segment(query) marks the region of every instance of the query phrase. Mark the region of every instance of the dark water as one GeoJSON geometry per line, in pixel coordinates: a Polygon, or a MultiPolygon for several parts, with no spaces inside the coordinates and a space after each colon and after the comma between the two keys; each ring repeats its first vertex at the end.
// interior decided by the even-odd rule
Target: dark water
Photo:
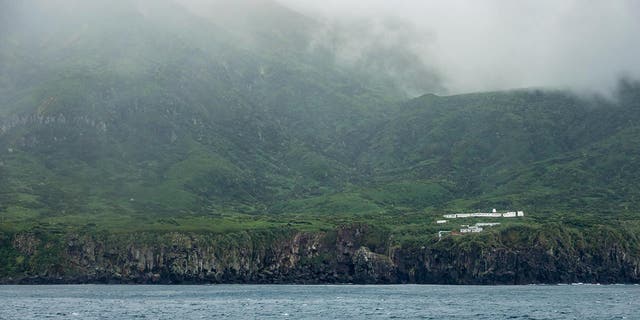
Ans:
{"type": "Polygon", "coordinates": [[[284,319],[521,319],[640,319],[640,286],[598,286],[594,285],[540,286],[427,286],[409,285],[387,286],[259,286],[247,285],[183,286],[122,286],[80,285],[76,286],[0,286],[0,319],[284,319]]]}

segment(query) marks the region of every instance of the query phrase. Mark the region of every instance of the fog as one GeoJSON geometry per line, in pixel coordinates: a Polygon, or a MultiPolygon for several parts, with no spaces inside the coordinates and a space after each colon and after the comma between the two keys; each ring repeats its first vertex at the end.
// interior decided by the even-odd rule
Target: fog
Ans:
{"type": "MultiPolygon", "coordinates": [[[[143,0],[95,1],[90,4],[76,0],[24,1],[22,6],[32,5],[37,13],[30,19],[48,33],[58,29],[41,16],[55,8],[75,8],[61,11],[65,18],[51,21],[68,21],[72,16],[85,21],[76,25],[83,26],[101,15],[114,13],[113,7],[133,2],[144,16],[163,10],[168,15],[179,11],[166,4],[172,1],[193,13],[211,18],[214,24],[231,29],[241,27],[252,32],[263,32],[262,46],[270,31],[284,38],[306,36],[304,53],[321,50],[332,53],[338,65],[386,75],[412,96],[429,92],[447,94],[516,88],[543,87],[566,89],[582,92],[609,94],[621,77],[640,79],[640,41],[640,1],[630,0],[603,1],[587,0],[526,0],[518,1],[496,0],[473,1],[455,0],[440,1],[406,0],[391,1],[381,0],[164,0],[143,0]],[[282,13],[281,5],[296,14],[282,13]]],[[[15,17],[7,13],[0,15],[2,31],[10,29],[27,29],[27,15],[15,17]]],[[[0,0],[0,6],[7,9],[11,1],[0,0]]],[[[283,45],[275,40],[273,46],[283,45]]],[[[172,20],[164,15],[162,19],[172,20]]]]}
{"type": "Polygon", "coordinates": [[[387,1],[383,0],[278,0],[283,4],[325,23],[339,40],[331,43],[343,61],[352,63],[360,58],[370,56],[367,50],[379,48],[372,43],[384,44],[411,53],[416,59],[412,63],[423,66],[415,69],[430,70],[437,74],[442,89],[449,93],[528,87],[546,87],[569,88],[577,91],[607,93],[613,88],[620,77],[638,78],[640,74],[640,40],[640,1],[628,0],[604,1],[552,0],[518,1],[496,0],[472,1],[458,0],[436,1],[412,0],[387,1]]]}

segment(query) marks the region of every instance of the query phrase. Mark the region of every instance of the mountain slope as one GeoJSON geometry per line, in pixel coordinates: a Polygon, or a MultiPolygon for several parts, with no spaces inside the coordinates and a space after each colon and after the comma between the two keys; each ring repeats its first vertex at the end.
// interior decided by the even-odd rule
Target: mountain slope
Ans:
{"type": "Polygon", "coordinates": [[[428,180],[447,188],[462,202],[452,203],[451,208],[462,209],[489,209],[493,207],[523,207],[536,211],[551,212],[559,210],[615,213],[623,208],[637,210],[638,204],[633,194],[638,191],[634,186],[636,153],[632,146],[638,137],[637,84],[623,82],[616,102],[580,98],[567,93],[533,90],[473,94],[447,97],[428,95],[413,100],[401,107],[394,119],[380,123],[367,131],[368,148],[359,156],[361,166],[370,170],[372,176],[381,183],[403,180],[428,180]]]}
{"type": "MultiPolygon", "coordinates": [[[[173,283],[187,282],[318,283],[337,282],[490,284],[568,282],[637,282],[640,277],[639,160],[640,128],[640,83],[621,80],[614,100],[582,96],[558,90],[517,90],[407,99],[396,82],[397,74],[382,72],[385,63],[340,64],[331,51],[310,45],[322,24],[267,0],[193,2],[184,0],[50,1],[40,0],[0,1],[0,283],[66,282],[173,283]],[[478,219],[461,219],[438,225],[443,213],[494,208],[525,210],[526,217],[506,219],[478,234],[438,237],[438,231],[451,231],[478,219]]],[[[409,52],[391,64],[437,87],[437,75],[406,63],[414,60],[409,52]]],[[[394,51],[375,51],[371,59],[394,51]]]]}
{"type": "Polygon", "coordinates": [[[635,82],[621,82],[616,101],[579,97],[562,91],[521,90],[448,96],[427,95],[398,104],[403,94],[392,88],[384,88],[385,74],[373,79],[331,61],[326,52],[309,51],[308,44],[318,23],[269,1],[246,0],[235,5],[219,2],[188,8],[171,1],[67,2],[63,5],[35,0],[3,4],[14,27],[3,29],[1,42],[0,165],[2,208],[8,220],[25,222],[53,218],[72,224],[66,216],[83,221],[113,217],[121,221],[243,214],[290,214],[337,217],[364,214],[432,213],[443,211],[519,207],[542,216],[555,213],[628,213],[637,211],[635,151],[640,90],[635,82]],[[246,10],[259,5],[265,10],[246,10]],[[290,31],[282,26],[299,26],[290,31]]]}
{"type": "Polygon", "coordinates": [[[399,94],[393,91],[374,91],[367,85],[375,83],[349,75],[335,66],[301,56],[280,57],[275,54],[282,48],[251,45],[239,40],[247,30],[197,16],[170,1],[147,3],[143,1],[95,2],[71,1],[62,6],[41,1],[5,4],[24,25],[2,30],[7,41],[1,45],[3,77],[1,136],[5,208],[16,216],[43,216],[96,214],[135,215],[164,214],[208,214],[222,210],[260,212],[274,200],[339,189],[347,181],[352,169],[334,159],[338,154],[326,151],[337,148],[335,135],[379,113],[382,105],[399,94]]]}

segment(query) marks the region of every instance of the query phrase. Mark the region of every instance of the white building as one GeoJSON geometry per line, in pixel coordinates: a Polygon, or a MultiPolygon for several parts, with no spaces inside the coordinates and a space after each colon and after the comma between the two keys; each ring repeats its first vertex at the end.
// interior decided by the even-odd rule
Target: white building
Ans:
{"type": "Polygon", "coordinates": [[[509,218],[514,217],[524,217],[524,211],[511,211],[503,213],[499,213],[494,208],[491,213],[484,213],[480,212],[474,213],[468,213],[446,214],[442,217],[449,219],[464,218],[481,217],[493,217],[491,218],[505,217],[509,218]]]}
{"type": "Polygon", "coordinates": [[[443,224],[448,222],[448,220],[437,220],[436,223],[439,224],[443,224]]]}
{"type": "Polygon", "coordinates": [[[485,223],[479,222],[481,223],[476,223],[476,226],[481,227],[490,227],[500,225],[500,223],[485,223]]]}
{"type": "Polygon", "coordinates": [[[471,214],[475,217],[500,217],[503,215],[499,213],[473,213],[475,214],[471,214]]]}
{"type": "Polygon", "coordinates": [[[463,225],[461,229],[460,230],[461,233],[478,233],[483,231],[483,228],[478,226],[473,226],[463,225]]]}

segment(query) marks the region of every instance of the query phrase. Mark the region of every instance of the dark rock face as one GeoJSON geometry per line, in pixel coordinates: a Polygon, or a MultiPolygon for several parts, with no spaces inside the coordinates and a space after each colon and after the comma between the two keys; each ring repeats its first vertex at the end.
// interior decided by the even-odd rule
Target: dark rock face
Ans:
{"type": "MultiPolygon", "coordinates": [[[[640,281],[639,262],[637,258],[632,260],[613,258],[607,254],[589,257],[581,256],[557,256],[541,250],[535,249],[525,251],[504,249],[499,249],[479,255],[469,255],[465,253],[457,253],[453,254],[436,250],[428,250],[422,253],[411,252],[413,259],[405,258],[406,264],[402,269],[410,269],[401,278],[401,282],[418,283],[463,284],[519,284],[552,283],[573,283],[577,282],[596,283],[636,283],[640,281]]],[[[615,251],[614,255],[625,255],[621,252],[615,251]]]]}
{"type": "Polygon", "coordinates": [[[221,235],[185,234],[181,233],[124,235],[106,234],[69,234],[55,238],[29,233],[23,233],[1,237],[5,263],[0,270],[0,282],[5,283],[310,283],[367,283],[514,284],[576,282],[622,283],[640,283],[640,265],[639,252],[619,243],[574,246],[569,248],[560,241],[545,241],[539,238],[529,245],[468,245],[466,239],[445,239],[419,246],[415,244],[400,245],[391,243],[389,235],[364,225],[341,227],[331,232],[258,231],[221,235]]]}

